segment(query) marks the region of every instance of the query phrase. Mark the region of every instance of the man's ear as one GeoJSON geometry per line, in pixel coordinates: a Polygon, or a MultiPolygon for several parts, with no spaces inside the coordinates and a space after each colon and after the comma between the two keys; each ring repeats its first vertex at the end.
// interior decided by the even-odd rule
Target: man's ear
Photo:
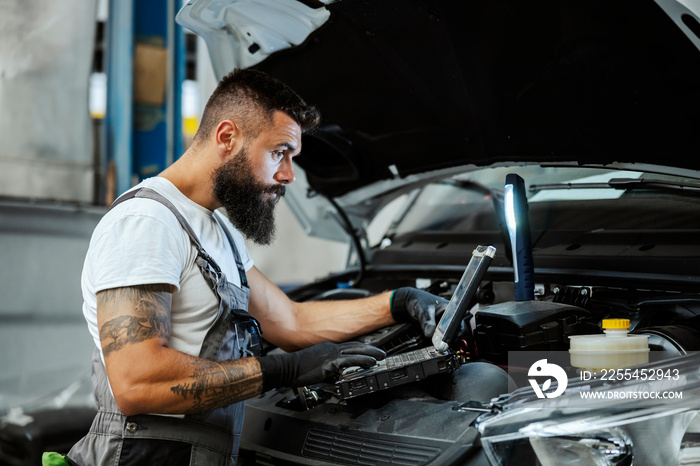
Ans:
{"type": "Polygon", "coordinates": [[[217,126],[215,132],[216,144],[219,150],[219,154],[224,158],[228,157],[231,153],[237,153],[241,144],[242,146],[242,138],[240,128],[231,120],[222,120],[217,126]]]}

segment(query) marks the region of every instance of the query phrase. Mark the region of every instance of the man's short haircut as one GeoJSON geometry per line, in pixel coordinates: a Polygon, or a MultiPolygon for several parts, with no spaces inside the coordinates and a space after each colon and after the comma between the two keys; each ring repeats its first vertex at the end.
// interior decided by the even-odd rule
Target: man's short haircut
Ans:
{"type": "Polygon", "coordinates": [[[253,70],[235,69],[223,78],[219,83],[206,104],[199,127],[194,137],[195,144],[209,137],[221,121],[229,119],[237,123],[246,138],[254,138],[271,122],[274,111],[282,111],[298,123],[303,132],[313,131],[320,123],[320,114],[316,108],[307,104],[300,96],[284,83],[261,71],[253,70]]]}

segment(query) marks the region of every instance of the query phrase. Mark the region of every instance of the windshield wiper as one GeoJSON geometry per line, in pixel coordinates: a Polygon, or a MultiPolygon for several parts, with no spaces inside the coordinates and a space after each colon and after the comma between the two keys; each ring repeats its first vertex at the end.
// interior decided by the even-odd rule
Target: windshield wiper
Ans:
{"type": "Polygon", "coordinates": [[[471,180],[453,179],[443,180],[443,183],[458,187],[458,188],[480,192],[484,194],[493,194],[493,189],[487,186],[477,182],[471,180]]]}
{"type": "Polygon", "coordinates": [[[670,190],[696,193],[700,193],[700,185],[696,184],[692,184],[659,179],[613,178],[606,182],[582,183],[563,183],[541,184],[534,184],[530,185],[529,190],[535,192],[546,190],[569,189],[597,189],[606,188],[628,190],[670,190]]]}

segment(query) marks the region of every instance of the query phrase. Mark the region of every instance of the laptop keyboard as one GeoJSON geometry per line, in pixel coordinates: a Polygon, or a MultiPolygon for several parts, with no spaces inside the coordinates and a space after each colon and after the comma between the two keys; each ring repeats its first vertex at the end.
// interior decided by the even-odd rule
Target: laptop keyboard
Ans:
{"type": "Polygon", "coordinates": [[[385,360],[386,367],[390,370],[417,363],[421,361],[431,359],[431,354],[427,347],[417,350],[388,357],[385,360]]]}

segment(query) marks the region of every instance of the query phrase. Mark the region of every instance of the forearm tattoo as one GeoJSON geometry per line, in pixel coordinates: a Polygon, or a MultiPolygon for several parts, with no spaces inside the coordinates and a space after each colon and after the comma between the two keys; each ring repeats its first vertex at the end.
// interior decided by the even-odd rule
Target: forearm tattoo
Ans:
{"type": "Polygon", "coordinates": [[[225,362],[220,363],[208,360],[199,360],[194,363],[195,367],[193,374],[190,376],[191,382],[180,384],[171,388],[172,392],[186,400],[191,397],[193,405],[188,413],[200,412],[224,406],[253,397],[259,393],[262,385],[262,376],[253,364],[243,360],[239,360],[235,363],[225,362]]]}
{"type": "Polygon", "coordinates": [[[119,350],[127,345],[144,341],[153,338],[163,338],[169,341],[170,333],[170,307],[171,297],[169,285],[143,285],[137,286],[111,289],[99,292],[97,296],[97,303],[98,309],[104,309],[106,314],[111,318],[106,320],[100,329],[100,337],[105,358],[111,353],[119,350]],[[119,314],[113,317],[114,311],[119,314]]]}

